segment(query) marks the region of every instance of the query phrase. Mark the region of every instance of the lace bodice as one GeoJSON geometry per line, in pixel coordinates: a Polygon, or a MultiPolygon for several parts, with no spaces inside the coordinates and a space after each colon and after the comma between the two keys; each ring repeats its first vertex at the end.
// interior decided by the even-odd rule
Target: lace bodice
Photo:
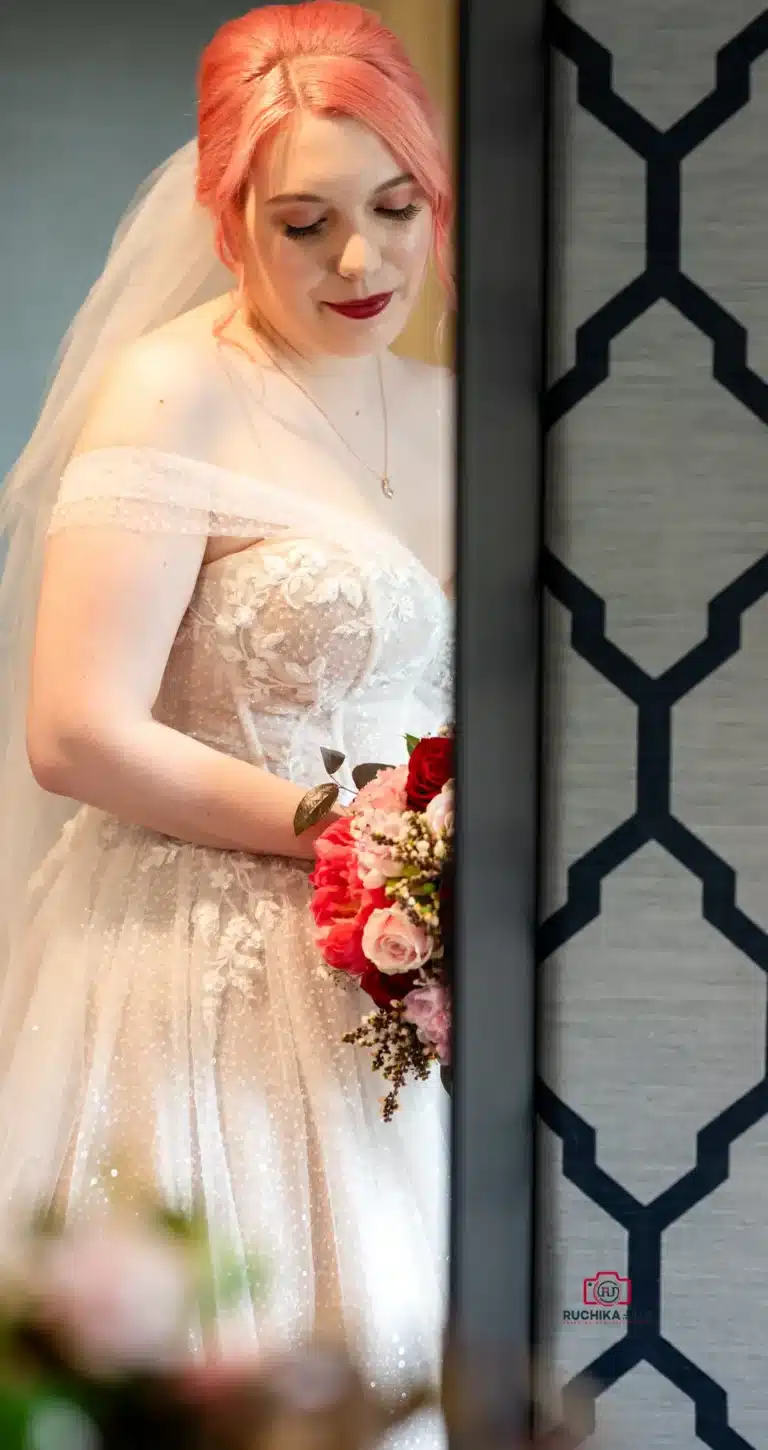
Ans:
{"type": "Polygon", "coordinates": [[[451,716],[451,610],[441,588],[409,549],[377,523],[211,466],[143,450],[111,449],[84,455],[66,473],[51,529],[108,522],[117,527],[213,532],[235,538],[261,536],[261,540],[204,566],[175,642],[154,713],[158,719],[214,747],[307,785],[324,778],[320,749],[330,745],[345,754],[349,765],[372,760],[395,764],[405,758],[405,735],[434,729],[451,716]]]}
{"type": "Polygon", "coordinates": [[[155,716],[212,746],[309,785],[322,777],[321,746],[338,747],[353,764],[361,760],[403,758],[404,734],[428,727],[423,711],[446,718],[447,706],[446,608],[434,583],[411,561],[382,554],[351,554],[325,539],[272,539],[205,567],[175,644],[155,716]]]}

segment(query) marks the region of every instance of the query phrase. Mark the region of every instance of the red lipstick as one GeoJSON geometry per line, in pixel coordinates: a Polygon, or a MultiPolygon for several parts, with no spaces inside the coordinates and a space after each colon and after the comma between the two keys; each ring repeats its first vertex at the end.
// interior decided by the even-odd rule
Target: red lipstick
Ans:
{"type": "Polygon", "coordinates": [[[378,316],[389,304],[393,294],[389,292],[346,303],[326,303],[332,310],[346,317],[356,320],[363,320],[378,316]]]}

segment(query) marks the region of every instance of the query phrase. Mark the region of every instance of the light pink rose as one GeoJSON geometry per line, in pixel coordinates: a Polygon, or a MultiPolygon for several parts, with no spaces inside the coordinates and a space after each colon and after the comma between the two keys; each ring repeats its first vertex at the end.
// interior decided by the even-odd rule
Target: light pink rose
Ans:
{"type": "Polygon", "coordinates": [[[362,788],[356,797],[352,808],[354,812],[366,808],[372,808],[388,812],[402,813],[407,807],[407,791],[408,765],[403,765],[383,770],[367,785],[362,788]]]}
{"type": "Polygon", "coordinates": [[[425,929],[412,921],[396,903],[389,907],[373,911],[364,929],[362,941],[363,951],[370,961],[385,975],[404,973],[419,968],[430,958],[432,947],[431,938],[425,929]]]}
{"type": "Polygon", "coordinates": [[[404,862],[398,858],[397,844],[406,832],[407,828],[401,813],[368,808],[354,817],[352,831],[357,846],[357,867],[362,885],[365,889],[374,890],[384,886],[388,880],[397,878],[403,874],[404,862]],[[384,835],[387,839],[384,843],[373,840],[373,835],[384,835]]]}
{"type": "Polygon", "coordinates": [[[453,780],[449,780],[438,794],[426,807],[425,816],[431,831],[436,835],[443,833],[449,834],[453,832],[455,807],[454,784],[453,780]]]}
{"type": "Polygon", "coordinates": [[[61,1338],[89,1371],[104,1374],[177,1361],[186,1343],[186,1318],[191,1287],[191,1270],[180,1247],[127,1227],[71,1231],[61,1237],[45,1240],[40,1246],[31,1290],[39,1319],[61,1338]]]}
{"type": "Polygon", "coordinates": [[[417,1027],[417,1035],[423,1044],[436,1048],[441,1065],[449,1065],[451,1056],[451,1009],[449,993],[444,986],[436,982],[415,988],[404,997],[405,1017],[417,1027]]]}

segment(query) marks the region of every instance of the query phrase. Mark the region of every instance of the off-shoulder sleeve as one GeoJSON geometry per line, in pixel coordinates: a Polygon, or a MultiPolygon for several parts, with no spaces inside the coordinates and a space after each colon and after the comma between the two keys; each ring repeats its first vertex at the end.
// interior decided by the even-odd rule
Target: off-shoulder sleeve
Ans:
{"type": "Polygon", "coordinates": [[[284,493],[252,479],[200,461],[148,448],[115,447],[89,451],[74,458],[64,472],[48,529],[51,536],[69,528],[107,527],[140,532],[264,537],[294,526],[303,510],[284,493]]]}

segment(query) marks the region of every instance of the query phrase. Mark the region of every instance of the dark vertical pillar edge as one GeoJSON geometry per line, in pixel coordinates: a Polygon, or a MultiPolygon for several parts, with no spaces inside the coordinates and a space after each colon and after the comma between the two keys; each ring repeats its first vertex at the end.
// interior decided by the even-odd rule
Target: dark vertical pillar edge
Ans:
{"type": "Polygon", "coordinates": [[[501,1429],[515,1427],[526,1408],[521,1379],[532,1341],[535,1000],[534,971],[539,775],[540,629],[538,586],[543,472],[540,409],[544,309],[545,149],[547,90],[544,38],[544,0],[460,0],[459,270],[457,467],[458,471],[458,686],[457,959],[452,1181],[451,1341],[473,1370],[485,1414],[501,1429]]]}

